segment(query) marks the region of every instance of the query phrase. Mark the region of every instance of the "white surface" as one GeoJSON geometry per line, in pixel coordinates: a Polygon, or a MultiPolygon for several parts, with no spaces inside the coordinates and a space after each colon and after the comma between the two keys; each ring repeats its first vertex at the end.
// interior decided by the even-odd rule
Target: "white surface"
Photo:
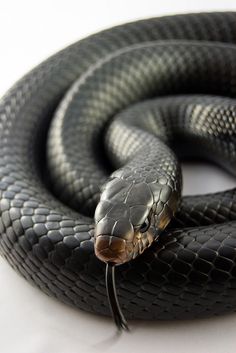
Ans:
{"type": "MultiPolygon", "coordinates": [[[[88,314],[81,311],[74,310],[50,298],[31,286],[19,276],[0,258],[0,353],[51,353],[55,353],[130,352],[193,353],[197,352],[206,353],[235,353],[236,337],[235,338],[236,314],[211,319],[177,322],[132,322],[132,332],[116,339],[111,320],[88,314]]],[[[216,10],[236,10],[235,1],[209,1],[170,1],[106,0],[64,1],[54,0],[28,1],[24,0],[16,1],[9,0],[0,2],[0,32],[1,44],[0,67],[0,95],[4,93],[20,76],[52,53],[78,39],[98,30],[120,23],[144,17],[157,16],[168,13],[192,12],[216,10]]],[[[205,166],[190,165],[185,166],[185,174],[184,183],[185,193],[194,192],[201,192],[221,190],[235,185],[234,180],[216,168],[205,166]]]]}

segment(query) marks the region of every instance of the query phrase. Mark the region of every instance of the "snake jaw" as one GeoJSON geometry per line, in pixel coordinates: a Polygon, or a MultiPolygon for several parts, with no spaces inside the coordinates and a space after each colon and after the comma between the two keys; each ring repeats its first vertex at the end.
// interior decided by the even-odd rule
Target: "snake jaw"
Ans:
{"type": "Polygon", "coordinates": [[[144,251],[146,249],[151,245],[155,238],[154,234],[149,230],[144,233],[138,232],[140,231],[136,232],[133,243],[132,258],[133,259],[134,259],[139,255],[141,255],[144,251]]]}
{"type": "Polygon", "coordinates": [[[129,251],[131,242],[126,242],[124,239],[113,236],[105,235],[100,235],[96,238],[95,243],[95,253],[98,258],[103,262],[116,264],[116,265],[124,263],[132,259],[131,252],[129,251]]]}
{"type": "Polygon", "coordinates": [[[102,261],[108,263],[112,263],[117,265],[122,264],[136,258],[138,255],[142,254],[144,250],[150,246],[155,238],[151,232],[148,231],[144,233],[137,232],[135,233],[132,241],[127,241],[124,239],[115,236],[107,235],[99,235],[95,237],[95,255],[102,261]]]}

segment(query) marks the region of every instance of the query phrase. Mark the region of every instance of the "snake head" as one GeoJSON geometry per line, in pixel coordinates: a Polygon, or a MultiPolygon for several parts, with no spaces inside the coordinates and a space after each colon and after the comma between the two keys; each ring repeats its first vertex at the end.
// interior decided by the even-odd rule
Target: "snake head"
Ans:
{"type": "Polygon", "coordinates": [[[98,258],[103,261],[115,264],[121,264],[133,259],[140,254],[151,244],[155,237],[156,231],[151,222],[151,213],[154,203],[154,196],[151,189],[148,184],[144,182],[136,183],[115,177],[104,186],[100,201],[95,212],[95,253],[98,258]]]}

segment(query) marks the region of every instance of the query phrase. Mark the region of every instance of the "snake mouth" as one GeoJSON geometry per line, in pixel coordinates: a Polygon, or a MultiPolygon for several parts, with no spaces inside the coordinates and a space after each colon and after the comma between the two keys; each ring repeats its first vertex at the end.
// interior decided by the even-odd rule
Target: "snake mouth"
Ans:
{"type": "Polygon", "coordinates": [[[132,243],[128,242],[124,239],[115,236],[105,235],[99,235],[95,240],[95,253],[98,258],[102,261],[118,265],[128,261],[132,258],[132,251],[133,247],[132,243]]]}

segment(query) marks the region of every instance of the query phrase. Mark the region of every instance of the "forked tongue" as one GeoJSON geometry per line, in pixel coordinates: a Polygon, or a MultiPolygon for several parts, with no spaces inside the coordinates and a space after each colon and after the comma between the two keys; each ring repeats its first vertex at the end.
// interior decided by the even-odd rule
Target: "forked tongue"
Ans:
{"type": "Polygon", "coordinates": [[[106,267],[106,273],[105,277],[106,281],[106,287],[109,304],[112,316],[116,325],[117,329],[120,331],[122,330],[129,331],[129,328],[126,320],[121,310],[118,300],[116,291],[115,278],[115,265],[107,262],[106,267]]]}

